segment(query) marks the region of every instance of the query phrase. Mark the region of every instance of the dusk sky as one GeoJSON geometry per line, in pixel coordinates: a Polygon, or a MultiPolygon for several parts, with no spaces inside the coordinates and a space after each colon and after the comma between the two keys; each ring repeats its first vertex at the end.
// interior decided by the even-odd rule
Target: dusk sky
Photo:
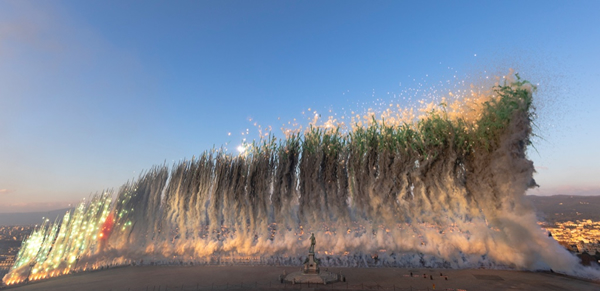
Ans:
{"type": "Polygon", "coordinates": [[[234,153],[248,129],[250,139],[256,136],[255,122],[280,135],[281,124],[296,119],[305,121],[308,108],[326,114],[344,114],[394,102],[409,106],[409,99],[431,98],[433,87],[445,94],[463,82],[470,83],[514,70],[539,87],[536,102],[538,110],[536,149],[527,152],[537,168],[536,181],[541,187],[528,194],[600,195],[600,1],[199,1],[0,1],[0,212],[20,212],[59,209],[105,189],[116,188],[152,166],[191,158],[209,149],[225,145],[234,153]]]}

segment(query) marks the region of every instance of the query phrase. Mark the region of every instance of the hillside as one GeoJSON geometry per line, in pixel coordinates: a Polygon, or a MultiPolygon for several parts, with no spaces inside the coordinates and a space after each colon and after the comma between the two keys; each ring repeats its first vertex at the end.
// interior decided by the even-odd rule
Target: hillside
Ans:
{"type": "Polygon", "coordinates": [[[70,208],[65,208],[67,209],[62,209],[43,212],[14,213],[0,213],[0,226],[25,225],[32,225],[41,224],[43,218],[47,218],[53,221],[57,218],[61,218],[66,212],[70,208]]]}
{"type": "Polygon", "coordinates": [[[536,208],[539,217],[544,219],[548,222],[571,221],[589,219],[596,221],[600,220],[600,196],[581,196],[567,195],[541,196],[529,195],[527,196],[536,208]]]}

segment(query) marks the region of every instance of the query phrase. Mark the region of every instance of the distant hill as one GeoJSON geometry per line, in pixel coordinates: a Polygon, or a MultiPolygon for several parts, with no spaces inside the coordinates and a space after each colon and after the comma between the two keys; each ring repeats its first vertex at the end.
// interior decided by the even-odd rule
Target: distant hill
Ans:
{"type": "Polygon", "coordinates": [[[586,196],[566,195],[544,196],[529,195],[525,196],[530,200],[537,210],[538,216],[548,222],[552,222],[571,221],[588,219],[595,220],[600,220],[600,196],[586,196]]]}
{"type": "Polygon", "coordinates": [[[0,226],[23,225],[32,225],[41,224],[44,217],[53,221],[57,218],[62,218],[64,215],[70,208],[62,209],[44,212],[17,213],[0,213],[0,226]]]}

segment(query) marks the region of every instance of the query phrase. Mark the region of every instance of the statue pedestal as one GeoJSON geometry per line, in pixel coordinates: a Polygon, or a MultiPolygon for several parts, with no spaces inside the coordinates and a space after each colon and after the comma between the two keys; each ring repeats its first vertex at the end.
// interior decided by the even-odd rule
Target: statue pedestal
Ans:
{"type": "Polygon", "coordinates": [[[318,260],[315,259],[314,254],[315,253],[309,253],[308,257],[305,263],[304,264],[303,270],[302,270],[304,274],[319,274],[320,270],[318,264],[318,260]]]}

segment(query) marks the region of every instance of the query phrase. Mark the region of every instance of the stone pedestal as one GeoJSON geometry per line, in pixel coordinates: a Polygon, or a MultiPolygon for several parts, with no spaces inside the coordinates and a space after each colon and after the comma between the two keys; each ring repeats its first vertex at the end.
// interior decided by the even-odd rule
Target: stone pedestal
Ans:
{"type": "Polygon", "coordinates": [[[302,272],[294,272],[287,275],[280,277],[282,283],[285,282],[295,284],[304,284],[308,283],[315,284],[328,284],[340,281],[344,281],[345,278],[341,275],[329,272],[321,272],[317,274],[306,274],[302,272]]]}
{"type": "Polygon", "coordinates": [[[304,264],[302,272],[305,274],[319,274],[320,270],[318,264],[319,264],[318,260],[315,259],[314,254],[315,253],[309,253],[308,257],[304,264]]]}

